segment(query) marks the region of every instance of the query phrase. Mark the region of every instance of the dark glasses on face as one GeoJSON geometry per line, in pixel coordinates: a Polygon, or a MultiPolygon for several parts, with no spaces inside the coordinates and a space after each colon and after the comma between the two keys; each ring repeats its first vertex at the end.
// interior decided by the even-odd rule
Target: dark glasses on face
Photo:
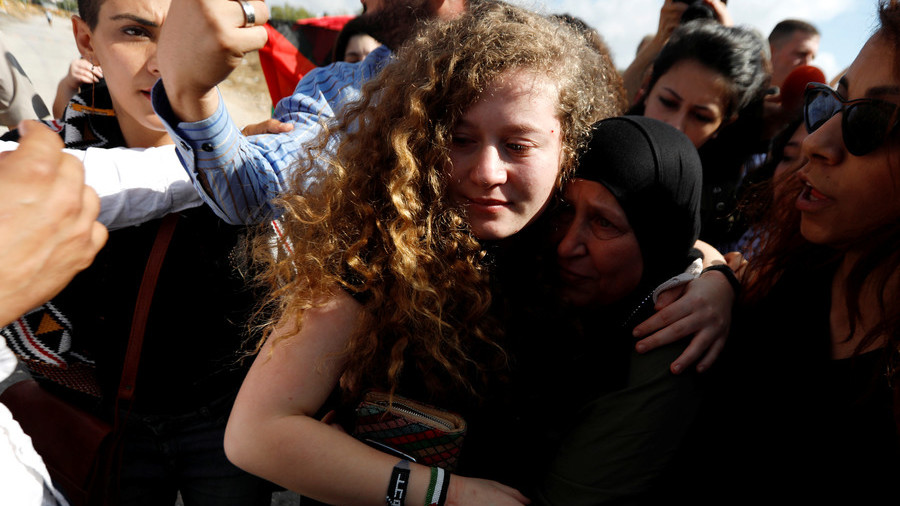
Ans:
{"type": "Polygon", "coordinates": [[[879,147],[896,127],[900,121],[897,104],[881,100],[868,98],[847,101],[824,83],[809,83],[805,91],[804,120],[809,133],[813,132],[838,113],[843,113],[841,124],[843,141],[848,152],[856,156],[862,156],[869,153],[879,147]]]}

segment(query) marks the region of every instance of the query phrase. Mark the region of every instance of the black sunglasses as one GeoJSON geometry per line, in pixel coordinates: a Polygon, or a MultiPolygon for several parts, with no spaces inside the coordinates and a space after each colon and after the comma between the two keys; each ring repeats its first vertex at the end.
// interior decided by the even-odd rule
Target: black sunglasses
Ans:
{"type": "Polygon", "coordinates": [[[843,141],[848,152],[856,156],[864,156],[880,146],[900,122],[898,115],[899,106],[893,103],[876,99],[866,98],[847,101],[827,85],[819,83],[809,83],[805,91],[804,120],[808,132],[812,133],[836,114],[843,113],[841,124],[843,141]]]}

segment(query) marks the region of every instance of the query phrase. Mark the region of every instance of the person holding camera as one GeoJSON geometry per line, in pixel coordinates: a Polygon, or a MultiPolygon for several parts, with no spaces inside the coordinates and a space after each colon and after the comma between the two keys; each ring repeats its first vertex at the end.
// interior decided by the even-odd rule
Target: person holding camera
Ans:
{"type": "Polygon", "coordinates": [[[646,43],[641,46],[632,62],[623,74],[623,78],[629,103],[634,103],[643,84],[649,76],[649,70],[656,57],[668,41],[673,31],[684,22],[701,18],[715,19],[724,26],[732,26],[733,22],[726,5],[727,0],[665,0],[660,12],[658,29],[655,35],[646,43]]]}

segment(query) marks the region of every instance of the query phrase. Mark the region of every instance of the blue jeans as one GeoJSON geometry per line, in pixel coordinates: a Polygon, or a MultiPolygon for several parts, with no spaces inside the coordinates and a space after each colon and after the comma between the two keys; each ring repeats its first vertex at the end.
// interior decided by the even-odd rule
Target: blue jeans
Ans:
{"type": "Polygon", "coordinates": [[[274,486],[269,482],[240,470],[227,460],[223,447],[224,431],[231,404],[230,399],[185,415],[170,416],[130,414],[124,436],[117,505],[156,506],[174,505],[179,490],[185,506],[239,506],[250,505],[269,506],[274,486]]]}

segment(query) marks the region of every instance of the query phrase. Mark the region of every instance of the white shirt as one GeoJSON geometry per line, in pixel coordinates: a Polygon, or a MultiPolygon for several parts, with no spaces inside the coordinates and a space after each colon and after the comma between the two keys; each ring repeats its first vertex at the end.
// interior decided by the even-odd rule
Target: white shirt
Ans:
{"type": "MultiPolygon", "coordinates": [[[[111,230],[135,225],[162,217],[167,214],[202,205],[202,201],[177,157],[174,145],[142,149],[116,148],[109,149],[91,148],[85,151],[64,149],[85,164],[85,182],[95,190],[101,199],[101,209],[98,220],[111,230]]],[[[18,147],[18,143],[0,140],[0,152],[13,150],[18,147]]]]}

